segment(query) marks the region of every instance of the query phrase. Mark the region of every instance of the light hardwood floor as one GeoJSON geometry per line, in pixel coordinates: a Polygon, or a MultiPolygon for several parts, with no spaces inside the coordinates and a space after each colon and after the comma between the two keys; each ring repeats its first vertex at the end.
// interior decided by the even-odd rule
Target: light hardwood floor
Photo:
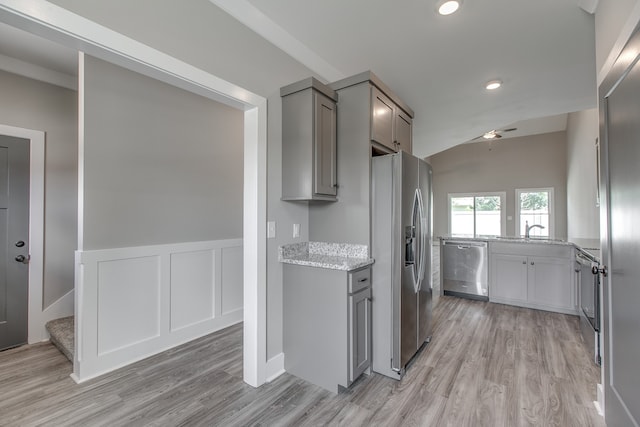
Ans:
{"type": "Polygon", "coordinates": [[[241,343],[242,327],[238,325],[168,351],[81,385],[76,385],[69,377],[72,365],[52,345],[45,343],[0,352],[0,426],[67,426],[224,426],[247,425],[444,426],[605,426],[593,407],[599,371],[591,362],[579,334],[577,317],[442,296],[434,314],[433,340],[416,359],[401,382],[375,374],[361,378],[348,390],[335,395],[287,374],[256,390],[242,382],[241,343]]]}

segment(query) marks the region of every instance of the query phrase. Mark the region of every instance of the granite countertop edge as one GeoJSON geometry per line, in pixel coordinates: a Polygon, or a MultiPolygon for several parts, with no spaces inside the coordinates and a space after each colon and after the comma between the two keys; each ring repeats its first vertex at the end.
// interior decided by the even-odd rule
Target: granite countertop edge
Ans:
{"type": "Polygon", "coordinates": [[[312,242],[302,242],[279,246],[278,257],[280,262],[286,264],[306,266],[337,270],[350,271],[365,267],[374,263],[373,259],[368,257],[368,247],[365,245],[361,245],[338,243],[312,242]]]}
{"type": "Polygon", "coordinates": [[[370,258],[354,258],[342,257],[343,261],[332,262],[328,262],[325,260],[319,259],[315,259],[311,256],[306,259],[299,259],[289,258],[281,259],[280,262],[287,264],[305,266],[329,269],[337,270],[350,271],[365,267],[374,263],[374,260],[370,258]]]}

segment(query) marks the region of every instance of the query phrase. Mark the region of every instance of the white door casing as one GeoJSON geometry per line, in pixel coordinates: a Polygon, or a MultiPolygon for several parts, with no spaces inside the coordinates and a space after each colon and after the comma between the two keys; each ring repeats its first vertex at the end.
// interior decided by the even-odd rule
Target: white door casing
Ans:
{"type": "Polygon", "coordinates": [[[45,132],[0,124],[0,134],[27,139],[30,145],[30,194],[29,227],[30,243],[29,241],[31,259],[29,265],[28,343],[34,343],[44,340],[47,336],[44,326],[47,320],[43,313],[43,306],[44,246],[44,176],[45,154],[45,132]]]}
{"type": "MultiPolygon", "coordinates": [[[[0,21],[67,46],[175,86],[245,111],[244,148],[244,209],[243,218],[244,257],[244,334],[243,353],[245,382],[255,387],[264,383],[266,378],[266,118],[266,99],[209,73],[163,53],[44,0],[0,0],[0,21]]],[[[83,207],[82,193],[83,170],[79,167],[79,213],[83,207]]],[[[82,250],[83,225],[79,214],[78,237],[78,250],[82,250]]],[[[82,133],[82,121],[80,120],[79,165],[83,164],[82,133]]],[[[76,275],[76,290],[82,278],[76,275]]]]}

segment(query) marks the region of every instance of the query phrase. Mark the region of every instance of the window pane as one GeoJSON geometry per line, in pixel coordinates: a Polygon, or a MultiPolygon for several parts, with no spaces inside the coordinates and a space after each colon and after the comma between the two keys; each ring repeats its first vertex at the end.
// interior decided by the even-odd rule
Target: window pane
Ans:
{"type": "Polygon", "coordinates": [[[474,237],[474,197],[451,197],[451,234],[454,236],[459,236],[474,237]]]}
{"type": "Polygon", "coordinates": [[[546,191],[540,191],[536,192],[520,192],[520,234],[524,236],[526,233],[526,223],[530,226],[535,225],[542,225],[544,229],[537,227],[530,229],[529,235],[537,237],[549,237],[549,193],[546,191]]]}
{"type": "Polygon", "coordinates": [[[501,235],[501,215],[500,196],[480,196],[476,198],[475,208],[476,206],[476,236],[497,236],[501,235]]]}

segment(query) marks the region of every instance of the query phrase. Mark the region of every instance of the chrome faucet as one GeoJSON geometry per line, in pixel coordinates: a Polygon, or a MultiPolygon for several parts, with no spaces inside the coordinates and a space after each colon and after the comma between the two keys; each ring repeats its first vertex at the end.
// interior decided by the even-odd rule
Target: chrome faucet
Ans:
{"type": "Polygon", "coordinates": [[[530,230],[533,228],[537,227],[541,229],[545,229],[545,227],[539,224],[534,224],[530,226],[528,225],[528,221],[525,221],[525,238],[530,238],[530,230]]]}

